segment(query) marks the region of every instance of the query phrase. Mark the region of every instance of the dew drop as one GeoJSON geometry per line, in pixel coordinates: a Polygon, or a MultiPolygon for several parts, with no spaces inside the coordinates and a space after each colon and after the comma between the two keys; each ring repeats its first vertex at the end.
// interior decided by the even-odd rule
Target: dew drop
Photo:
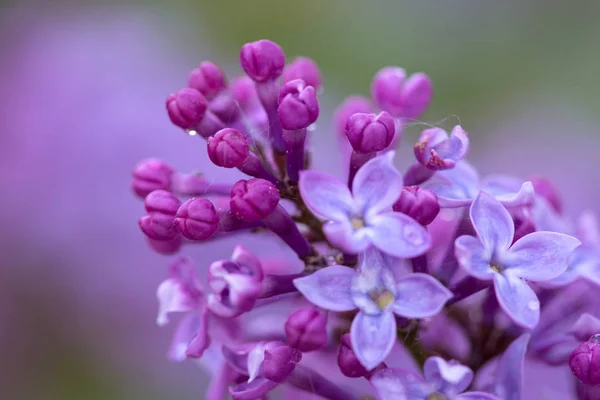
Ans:
{"type": "Polygon", "coordinates": [[[197,131],[193,130],[188,130],[187,132],[189,136],[194,136],[198,134],[197,131]]]}
{"type": "Polygon", "coordinates": [[[530,310],[534,310],[534,311],[539,309],[540,308],[540,304],[538,300],[532,300],[528,302],[528,307],[530,310]]]}

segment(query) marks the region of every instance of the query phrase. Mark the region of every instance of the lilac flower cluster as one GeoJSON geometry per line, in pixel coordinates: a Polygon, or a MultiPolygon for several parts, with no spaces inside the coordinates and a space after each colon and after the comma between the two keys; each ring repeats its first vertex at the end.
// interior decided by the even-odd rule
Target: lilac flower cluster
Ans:
{"type": "Polygon", "coordinates": [[[572,391],[560,398],[600,399],[600,312],[578,287],[576,295],[567,292],[576,285],[600,285],[600,237],[593,215],[584,212],[579,229],[572,229],[562,213],[559,196],[552,184],[540,177],[530,181],[499,175],[480,179],[475,168],[466,161],[470,139],[463,127],[424,129],[414,147],[415,160],[403,176],[394,165],[395,151],[407,123],[419,118],[432,99],[432,82],[421,72],[408,77],[404,69],[386,66],[372,80],[372,100],[353,95],[344,101],[333,118],[348,175],[342,179],[311,168],[310,136],[317,126],[322,78],[315,62],[303,56],[288,63],[280,46],[266,39],[243,45],[239,60],[245,75],[228,82],[218,66],[205,61],[190,74],[188,86],[167,97],[166,108],[172,122],[191,136],[205,139],[209,159],[220,168],[236,168],[249,177],[232,184],[208,181],[202,174],[178,172],[157,158],[142,161],[134,170],[133,190],[143,200],[147,213],[138,222],[151,247],[161,254],[176,254],[184,244],[205,243],[245,233],[284,243],[305,267],[298,272],[282,258],[276,267],[239,244],[229,259],[216,261],[199,272],[189,258],[180,257],[171,264],[168,279],[158,286],[159,325],[167,324],[171,313],[182,313],[169,353],[172,360],[207,359],[215,373],[206,399],[263,399],[278,385],[290,386],[327,399],[358,399],[369,394],[383,400],[521,399],[526,356],[553,365],[569,365],[573,373],[572,391]],[[250,329],[250,318],[271,309],[285,318],[275,326],[250,329]],[[304,353],[337,351],[337,366],[309,363],[304,353]],[[353,379],[363,378],[370,384],[371,393],[347,390],[353,379]],[[414,360],[401,362],[390,355],[399,343],[414,360]],[[341,384],[330,379],[331,368],[338,368],[348,381],[341,384]],[[466,352],[455,349],[459,341],[469,344],[466,352]]]}

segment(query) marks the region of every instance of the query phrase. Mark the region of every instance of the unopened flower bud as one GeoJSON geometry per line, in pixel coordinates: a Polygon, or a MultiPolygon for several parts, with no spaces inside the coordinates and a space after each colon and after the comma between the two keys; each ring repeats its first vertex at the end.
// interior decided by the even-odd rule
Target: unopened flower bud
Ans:
{"type": "Polygon", "coordinates": [[[175,221],[178,229],[185,238],[198,241],[207,239],[213,235],[219,226],[219,217],[214,206],[208,199],[200,198],[191,198],[181,205],[177,211],[175,221]]]}
{"type": "Polygon", "coordinates": [[[143,160],[136,165],[133,172],[133,177],[132,188],[137,195],[144,198],[150,193],[155,190],[169,190],[171,186],[171,181],[174,171],[171,166],[159,159],[152,158],[143,160]]]}
{"type": "Polygon", "coordinates": [[[341,337],[341,342],[337,360],[338,365],[341,371],[346,377],[357,378],[365,376],[368,372],[368,371],[361,363],[356,356],[352,348],[350,334],[346,334],[341,337]]]}
{"type": "Polygon", "coordinates": [[[241,166],[249,155],[249,148],[247,140],[241,132],[231,128],[226,128],[219,131],[207,141],[208,153],[210,160],[217,166],[228,168],[236,168],[241,166]]]}
{"type": "Polygon", "coordinates": [[[346,126],[351,116],[357,113],[371,113],[371,104],[368,99],[361,96],[350,96],[343,101],[338,107],[334,115],[334,123],[336,131],[339,135],[346,136],[346,126]]]}
{"type": "Polygon", "coordinates": [[[414,153],[417,160],[428,169],[436,171],[450,169],[454,168],[457,162],[465,158],[469,149],[469,141],[467,133],[463,130],[461,126],[457,125],[453,129],[450,135],[444,130],[440,128],[432,128],[423,130],[418,142],[414,145],[414,153]]]}
{"type": "Polygon", "coordinates": [[[319,89],[322,83],[322,78],[321,73],[316,63],[311,58],[305,57],[298,57],[285,67],[282,77],[284,83],[297,79],[301,79],[309,86],[319,89]]]}
{"type": "Polygon", "coordinates": [[[431,100],[433,89],[431,81],[427,75],[422,73],[416,73],[406,80],[406,71],[398,67],[385,67],[376,74],[372,82],[371,89],[371,93],[374,101],[382,110],[386,111],[395,117],[416,119],[425,111],[431,100]]]}
{"type": "Polygon", "coordinates": [[[203,118],[207,108],[207,101],[203,94],[195,89],[189,88],[184,88],[175,93],[169,95],[166,101],[166,106],[169,117],[174,125],[181,127],[183,129],[194,129],[200,122],[203,118]]]}
{"type": "Polygon", "coordinates": [[[287,83],[282,87],[279,98],[278,116],[282,127],[287,130],[297,130],[306,128],[317,120],[319,113],[319,106],[315,90],[313,86],[307,86],[303,80],[297,79],[287,83]]]}
{"type": "Polygon", "coordinates": [[[583,383],[587,385],[596,385],[600,384],[600,334],[596,334],[589,339],[574,350],[569,358],[569,364],[574,375],[583,383]]]}
{"type": "Polygon", "coordinates": [[[280,199],[279,193],[276,187],[270,182],[263,179],[254,178],[249,180],[241,180],[235,183],[232,188],[231,193],[230,207],[232,212],[240,219],[249,222],[256,222],[266,217],[274,211],[280,199]]]}
{"type": "Polygon", "coordinates": [[[291,346],[298,349],[303,352],[307,352],[317,350],[321,348],[327,344],[328,339],[326,327],[327,323],[327,318],[323,313],[316,309],[311,307],[297,310],[289,316],[285,325],[285,330],[288,342],[291,346]]]}
{"type": "Polygon", "coordinates": [[[179,234],[175,226],[175,216],[180,204],[179,199],[171,193],[163,190],[158,190],[150,193],[145,199],[144,204],[148,214],[140,219],[139,225],[144,234],[151,239],[158,240],[170,240],[174,238],[179,234]]]}
{"type": "Polygon", "coordinates": [[[280,383],[285,381],[285,379],[294,371],[296,364],[302,359],[302,353],[297,349],[284,345],[283,345],[272,348],[265,349],[263,365],[264,377],[269,380],[280,383]]]}
{"type": "Polygon", "coordinates": [[[549,179],[541,177],[534,177],[529,180],[533,183],[535,194],[545,199],[552,207],[556,212],[560,214],[563,210],[563,206],[558,189],[556,187],[549,179]]]}
{"type": "Polygon", "coordinates": [[[260,101],[257,94],[254,81],[252,81],[249,77],[245,76],[240,76],[233,79],[230,86],[231,94],[233,98],[237,101],[241,109],[245,111],[248,111],[260,105],[260,101]]]}
{"type": "Polygon", "coordinates": [[[177,253],[180,249],[182,245],[182,236],[177,234],[173,239],[167,240],[156,240],[147,238],[149,246],[159,254],[167,255],[171,255],[177,253]]]}
{"type": "Polygon", "coordinates": [[[210,61],[205,61],[200,64],[200,66],[191,72],[188,81],[189,87],[195,89],[203,94],[208,100],[212,100],[215,96],[227,87],[226,79],[223,73],[217,65],[210,61]]]}
{"type": "Polygon", "coordinates": [[[395,134],[395,124],[393,119],[386,111],[379,114],[356,113],[349,118],[346,127],[346,135],[355,152],[365,154],[380,151],[389,146],[395,134]]]}
{"type": "Polygon", "coordinates": [[[285,63],[285,55],[280,46],[273,42],[268,40],[260,40],[243,45],[240,54],[240,64],[245,73],[252,79],[257,82],[266,82],[278,78],[282,73],[285,63]]]}
{"type": "Polygon", "coordinates": [[[429,225],[436,217],[440,210],[437,195],[431,191],[417,186],[405,186],[402,191],[398,200],[393,207],[394,211],[403,213],[411,217],[424,226],[429,225]]]}

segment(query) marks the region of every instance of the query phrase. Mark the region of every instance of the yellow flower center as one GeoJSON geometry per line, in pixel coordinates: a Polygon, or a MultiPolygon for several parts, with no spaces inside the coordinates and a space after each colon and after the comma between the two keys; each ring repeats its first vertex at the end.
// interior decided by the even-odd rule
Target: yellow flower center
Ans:
{"type": "Polygon", "coordinates": [[[448,399],[444,394],[437,392],[432,394],[427,397],[427,400],[448,400],[448,399]]]}
{"type": "Polygon", "coordinates": [[[384,310],[386,309],[388,305],[394,301],[394,296],[390,291],[386,290],[380,291],[382,290],[376,290],[378,291],[373,291],[368,294],[371,298],[377,305],[379,309],[384,310]]]}
{"type": "Polygon", "coordinates": [[[354,217],[351,219],[351,223],[354,229],[357,230],[366,226],[363,219],[359,217],[354,217]]]}

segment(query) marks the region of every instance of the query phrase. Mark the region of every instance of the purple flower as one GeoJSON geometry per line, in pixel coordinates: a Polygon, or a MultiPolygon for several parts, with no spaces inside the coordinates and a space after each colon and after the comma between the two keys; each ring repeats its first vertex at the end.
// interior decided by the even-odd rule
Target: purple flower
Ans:
{"type": "Polygon", "coordinates": [[[326,313],[322,312],[312,306],[311,308],[303,308],[296,311],[289,316],[285,324],[285,331],[288,342],[291,346],[298,349],[303,352],[307,352],[317,350],[326,345],[328,340],[327,329],[327,317],[326,313]]]}
{"type": "Polygon", "coordinates": [[[168,241],[176,238],[179,234],[176,228],[175,221],[176,214],[181,204],[178,198],[169,192],[162,190],[156,190],[151,193],[145,198],[144,203],[145,208],[148,213],[139,220],[139,224],[140,228],[147,237],[154,240],[163,241],[168,241]]]}
{"type": "Polygon", "coordinates": [[[254,42],[248,43],[243,46],[240,53],[240,63],[242,68],[247,75],[256,82],[266,82],[277,78],[282,74],[285,63],[285,55],[279,45],[269,40],[260,40],[254,42]]]}
{"type": "Polygon", "coordinates": [[[213,204],[208,199],[200,198],[193,198],[188,200],[179,207],[176,214],[175,222],[179,231],[185,237],[191,240],[200,241],[208,239],[216,232],[219,227],[219,217],[213,204]]]}
{"type": "Polygon", "coordinates": [[[454,168],[456,163],[464,159],[468,152],[469,148],[469,140],[467,134],[458,124],[453,129],[450,135],[444,130],[440,128],[435,128],[427,129],[422,132],[418,142],[414,145],[414,152],[415,156],[420,163],[428,169],[433,170],[445,170],[454,168]]]}
{"type": "Polygon", "coordinates": [[[473,379],[473,370],[455,361],[448,362],[439,357],[431,357],[426,360],[423,369],[423,377],[410,371],[402,369],[382,369],[373,373],[369,380],[371,384],[375,389],[380,400],[500,400],[497,396],[483,392],[464,392],[469,386],[473,379]]]}
{"type": "Polygon", "coordinates": [[[195,128],[200,122],[204,116],[208,105],[205,97],[197,90],[190,88],[184,88],[175,93],[169,95],[166,101],[166,106],[169,117],[174,125],[186,130],[195,128]]]}
{"type": "Polygon", "coordinates": [[[437,197],[434,193],[429,190],[421,188],[417,186],[407,186],[404,187],[398,200],[393,206],[394,211],[403,213],[413,218],[424,226],[429,225],[436,217],[440,210],[437,197]]]}
{"type": "Polygon", "coordinates": [[[540,231],[526,235],[512,244],[514,235],[514,225],[509,213],[499,201],[486,192],[481,192],[470,208],[470,217],[478,237],[464,235],[456,239],[455,246],[457,260],[467,273],[481,280],[493,280],[495,293],[501,307],[515,323],[526,328],[533,328],[539,321],[540,306],[537,296],[525,281],[546,281],[560,275],[566,269],[569,258],[576,247],[580,245],[580,241],[573,237],[559,233],[540,231]]]}
{"type": "Polygon", "coordinates": [[[346,135],[355,152],[364,154],[381,151],[388,147],[392,142],[396,131],[394,119],[386,112],[382,112],[378,114],[362,113],[354,113],[348,120],[346,126],[346,135]]]}
{"type": "Polygon", "coordinates": [[[211,100],[227,87],[226,79],[225,76],[219,67],[211,61],[204,61],[199,66],[191,72],[188,81],[188,86],[200,92],[209,100],[211,100]]]}
{"type": "Polygon", "coordinates": [[[486,191],[497,199],[503,204],[508,207],[524,205],[532,203],[534,199],[534,189],[531,182],[522,182],[510,177],[497,175],[488,177],[480,183],[477,171],[465,160],[457,163],[453,169],[444,171],[439,171],[429,180],[421,186],[432,191],[438,196],[440,207],[445,208],[455,208],[470,205],[477,196],[481,190],[486,191]]]}
{"type": "Polygon", "coordinates": [[[226,168],[240,168],[244,162],[248,158],[249,152],[249,147],[248,142],[242,133],[234,129],[228,128],[219,131],[212,137],[208,138],[207,143],[207,147],[209,158],[215,165],[226,168]]]}
{"type": "Polygon", "coordinates": [[[307,83],[305,84],[318,90],[321,87],[322,79],[321,73],[315,61],[307,57],[297,57],[289,64],[285,68],[282,75],[283,82],[286,83],[293,80],[300,79],[307,83]]]}
{"type": "Polygon", "coordinates": [[[307,128],[316,121],[319,115],[319,106],[315,89],[313,86],[309,86],[301,78],[287,82],[282,88],[279,97],[278,115],[282,128],[288,130],[297,130],[307,128]]]}
{"type": "Polygon", "coordinates": [[[493,393],[503,400],[522,400],[524,372],[524,367],[525,357],[530,338],[530,334],[523,334],[513,341],[501,356],[496,367],[494,380],[492,388],[493,393]]]}
{"type": "Polygon", "coordinates": [[[369,161],[358,171],[352,185],[352,194],[345,184],[327,174],[311,171],[302,171],[300,178],[299,187],[301,195],[307,206],[315,213],[323,217],[328,221],[323,228],[329,242],[348,253],[357,254],[363,251],[371,244],[386,253],[398,257],[410,258],[422,254],[428,250],[431,244],[431,240],[426,230],[417,222],[405,214],[391,211],[392,206],[400,196],[402,189],[402,177],[392,164],[395,152],[388,152],[369,161]]]}
{"type": "Polygon", "coordinates": [[[371,369],[381,363],[389,353],[396,340],[396,323],[394,314],[408,318],[421,318],[430,317],[438,313],[447,301],[452,297],[452,293],[432,277],[426,274],[415,273],[396,280],[382,254],[373,247],[362,254],[361,266],[359,271],[344,266],[336,265],[322,269],[309,276],[295,279],[294,283],[297,289],[312,303],[324,309],[339,312],[360,309],[353,321],[350,331],[353,349],[360,361],[367,369],[371,369]]]}

